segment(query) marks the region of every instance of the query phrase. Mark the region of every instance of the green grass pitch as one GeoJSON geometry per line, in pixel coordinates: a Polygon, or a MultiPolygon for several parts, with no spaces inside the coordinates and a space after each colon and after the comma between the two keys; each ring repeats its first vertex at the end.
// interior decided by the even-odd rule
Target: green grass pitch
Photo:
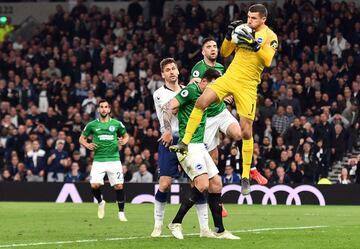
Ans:
{"type": "MultiPolygon", "coordinates": [[[[117,204],[107,202],[105,219],[97,220],[97,205],[91,203],[79,204],[67,203],[63,204],[49,203],[0,202],[0,248],[140,248],[173,248],[208,248],[217,248],[221,249],[234,248],[287,248],[315,249],[350,248],[355,249],[360,248],[360,206],[286,206],[234,205],[226,204],[230,216],[224,219],[225,227],[241,237],[241,240],[234,241],[199,238],[197,233],[199,232],[197,219],[194,208],[190,210],[183,223],[183,231],[185,239],[181,241],[171,237],[168,228],[163,229],[163,237],[154,239],[149,236],[153,227],[153,205],[149,204],[132,205],[126,204],[126,214],[129,221],[125,224],[117,220],[117,204]]],[[[166,205],[165,224],[169,223],[177,211],[178,205],[166,205]]],[[[213,224],[210,216],[210,227],[213,224]]]]}

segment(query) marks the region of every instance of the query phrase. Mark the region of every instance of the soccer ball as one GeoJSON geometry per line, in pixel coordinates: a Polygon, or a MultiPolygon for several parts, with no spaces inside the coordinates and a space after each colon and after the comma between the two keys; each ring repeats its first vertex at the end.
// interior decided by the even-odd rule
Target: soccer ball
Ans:
{"type": "Polygon", "coordinates": [[[244,31],[249,33],[252,34],[253,32],[253,30],[246,24],[242,24],[238,26],[233,30],[232,35],[232,39],[231,41],[236,44],[239,44],[240,42],[239,38],[238,40],[238,35],[244,32],[244,31]]]}

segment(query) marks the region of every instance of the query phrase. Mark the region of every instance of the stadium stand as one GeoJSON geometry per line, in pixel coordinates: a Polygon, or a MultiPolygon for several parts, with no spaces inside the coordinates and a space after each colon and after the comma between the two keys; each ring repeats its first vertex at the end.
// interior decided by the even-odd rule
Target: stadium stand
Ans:
{"type": "MultiPolygon", "coordinates": [[[[112,116],[123,121],[131,137],[128,144],[121,149],[121,158],[129,181],[141,165],[145,166],[155,182],[157,178],[157,140],[159,136],[159,124],[154,113],[152,94],[162,83],[158,61],[165,57],[174,57],[178,63],[181,81],[186,84],[192,67],[201,57],[201,40],[212,35],[220,45],[224,37],[226,26],[232,19],[246,19],[247,4],[243,3],[229,9],[230,3],[211,11],[195,1],[184,8],[176,5],[169,15],[163,16],[163,12],[150,4],[150,18],[145,20],[143,7],[135,2],[126,10],[99,9],[96,5],[88,6],[80,2],[68,13],[60,5],[30,40],[19,38],[15,40],[6,39],[0,46],[0,180],[7,181],[64,180],[68,182],[87,181],[93,155],[79,145],[78,138],[85,124],[99,115],[95,112],[97,100],[103,97],[112,104],[112,116]],[[53,162],[52,157],[54,153],[66,154],[66,160],[53,162]],[[54,152],[59,150],[56,145],[63,146],[63,152],[54,152]]],[[[360,158],[356,156],[359,152],[360,50],[360,7],[353,2],[331,2],[327,0],[305,1],[287,1],[281,6],[277,6],[276,1],[267,5],[269,12],[268,24],[277,33],[279,40],[279,50],[270,68],[264,71],[259,89],[258,106],[255,124],[255,146],[253,164],[273,183],[315,183],[324,176],[337,181],[342,165],[346,168],[339,177],[341,183],[359,183],[360,158]]],[[[229,139],[223,138],[220,147],[220,172],[224,173],[225,166],[231,164],[235,174],[241,174],[241,156],[229,139]]],[[[234,106],[227,106],[234,113],[234,106]]]]}

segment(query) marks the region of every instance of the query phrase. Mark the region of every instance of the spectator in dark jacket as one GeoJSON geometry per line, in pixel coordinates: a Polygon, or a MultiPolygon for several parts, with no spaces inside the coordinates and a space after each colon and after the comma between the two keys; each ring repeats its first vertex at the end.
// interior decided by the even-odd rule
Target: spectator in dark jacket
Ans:
{"type": "Polygon", "coordinates": [[[36,140],[32,142],[32,150],[27,153],[25,163],[27,171],[27,181],[32,182],[43,182],[44,180],[46,166],[46,162],[45,155],[46,157],[46,152],[40,148],[40,142],[36,140]]]}
{"type": "Polygon", "coordinates": [[[70,167],[70,159],[68,153],[68,152],[63,150],[64,148],[65,141],[63,140],[57,140],[56,143],[56,148],[50,152],[50,154],[47,160],[48,169],[47,172],[47,182],[63,182],[64,180],[64,174],[65,170],[69,165],[70,167]]]}
{"type": "Polygon", "coordinates": [[[225,172],[222,176],[222,180],[223,184],[239,184],[240,182],[240,178],[239,174],[235,173],[233,167],[230,165],[226,165],[225,168],[225,172]]]}
{"type": "Polygon", "coordinates": [[[299,144],[301,138],[305,138],[305,132],[304,128],[301,127],[299,118],[295,118],[292,124],[286,131],[284,135],[285,144],[291,148],[297,148],[297,147],[299,144]]]}
{"type": "Polygon", "coordinates": [[[287,175],[289,177],[291,185],[292,184],[297,184],[302,183],[302,174],[300,170],[298,168],[295,162],[293,160],[290,165],[290,169],[288,170],[287,175]]]}

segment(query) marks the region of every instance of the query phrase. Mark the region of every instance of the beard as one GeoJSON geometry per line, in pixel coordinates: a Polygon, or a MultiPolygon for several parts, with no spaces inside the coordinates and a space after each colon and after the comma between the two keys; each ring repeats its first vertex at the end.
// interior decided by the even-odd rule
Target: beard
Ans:
{"type": "Polygon", "coordinates": [[[109,114],[109,113],[104,114],[100,113],[100,115],[102,118],[106,118],[109,114]]]}
{"type": "Polygon", "coordinates": [[[211,55],[207,57],[208,60],[213,63],[216,62],[217,56],[218,55],[214,56],[211,55]]]}

